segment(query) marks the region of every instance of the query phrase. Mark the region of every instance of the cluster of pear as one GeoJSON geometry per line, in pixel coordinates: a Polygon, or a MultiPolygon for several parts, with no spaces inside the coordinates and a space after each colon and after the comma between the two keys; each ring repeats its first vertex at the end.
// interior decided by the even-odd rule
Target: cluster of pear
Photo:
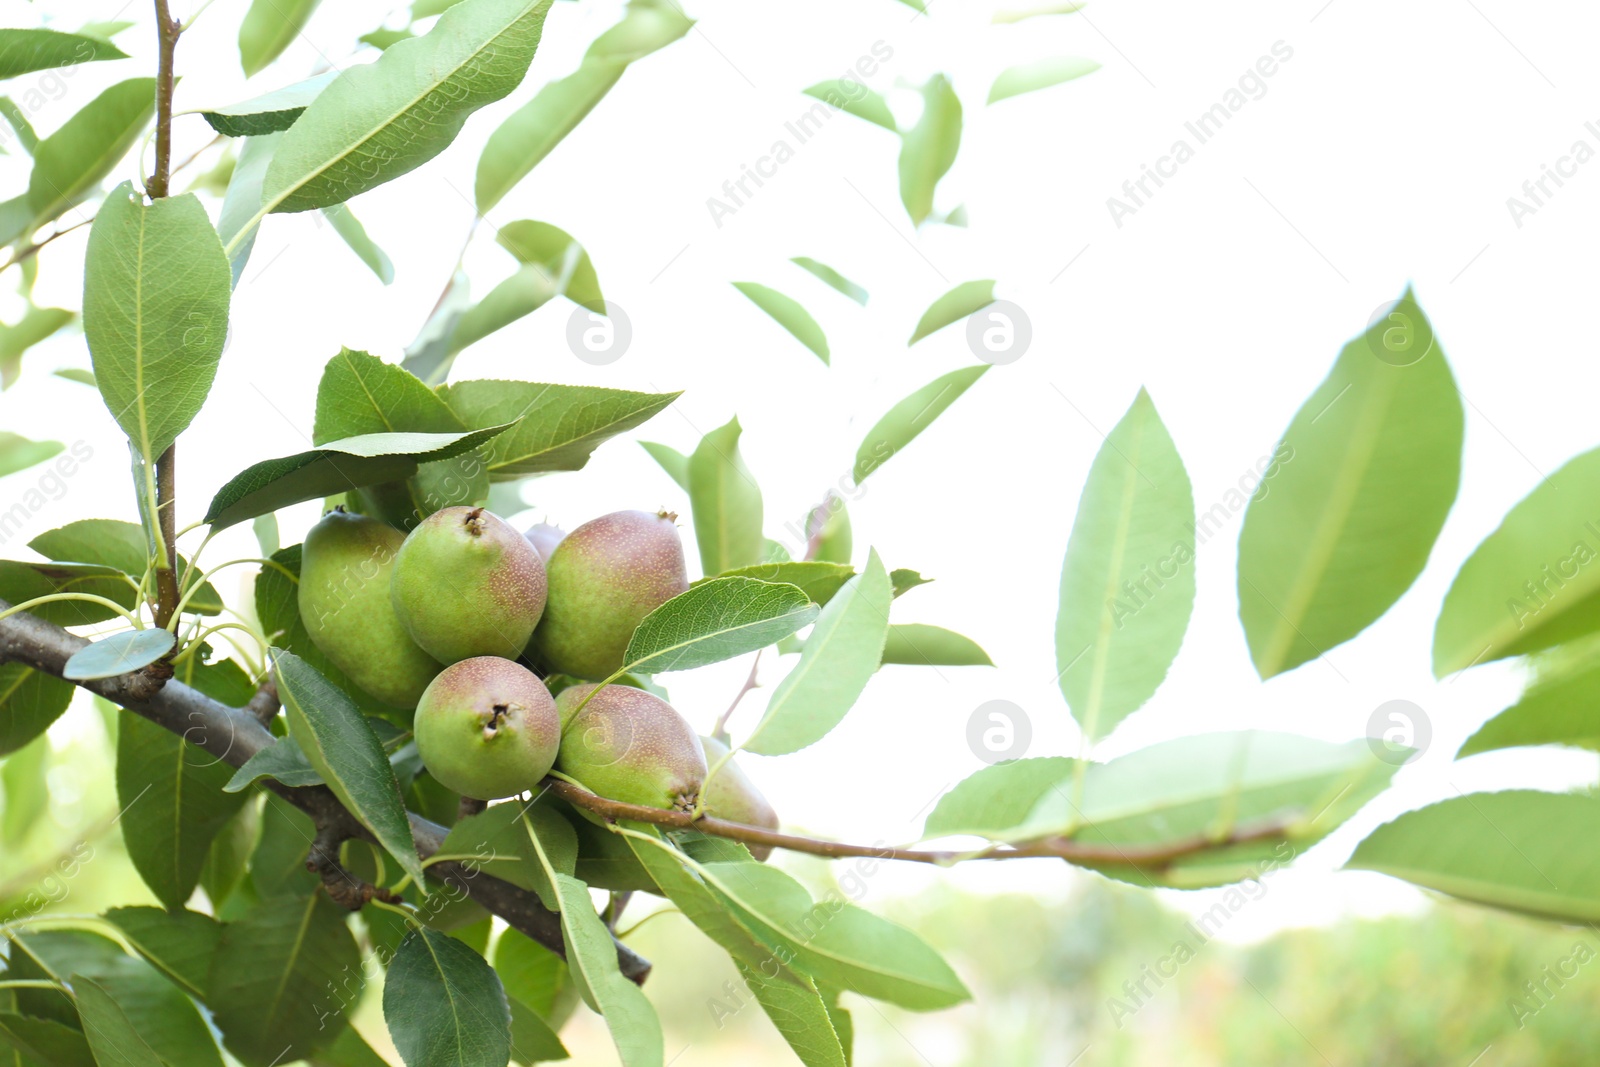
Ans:
{"type": "Polygon", "coordinates": [[[645,615],[688,588],[686,564],[674,514],[625,510],[594,519],[568,534],[542,523],[523,535],[485,508],[461,506],[435,511],[407,534],[379,519],[337,508],[326,514],[303,541],[299,595],[300,615],[315,646],[358,687],[383,704],[414,711],[413,730],[423,764],[439,783],[467,797],[486,801],[528,792],[554,768],[609,800],[687,811],[698,803],[708,814],[776,829],[777,815],[741,770],[730,762],[705,786],[708,764],[728,754],[719,742],[699,736],[666,700],[628,684],[594,685],[621,670],[632,634],[645,615]],[[567,682],[554,697],[545,680],[567,682]]]}

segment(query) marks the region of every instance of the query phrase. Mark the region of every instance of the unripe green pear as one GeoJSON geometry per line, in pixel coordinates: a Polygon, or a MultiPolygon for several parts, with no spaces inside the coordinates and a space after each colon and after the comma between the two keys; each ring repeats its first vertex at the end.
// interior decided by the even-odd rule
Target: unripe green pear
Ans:
{"type": "Polygon", "coordinates": [[[663,512],[622,511],[597,518],[576,528],[562,540],[549,559],[549,599],[544,618],[535,634],[534,651],[552,671],[593,679],[604,679],[623,666],[627,646],[639,622],[654,609],[688,588],[686,563],[674,513],[663,512]]]}
{"type": "Polygon", "coordinates": [[[692,810],[706,775],[706,763],[698,737],[686,721],[668,703],[643,690],[621,685],[597,686],[586,684],[564,689],[556,702],[563,726],[557,768],[603,798],[664,809],[692,810]]]}
{"type": "Polygon", "coordinates": [[[500,518],[480,507],[449,507],[430,514],[405,539],[395,562],[391,591],[395,611],[417,645],[444,664],[479,656],[498,656],[512,660],[521,655],[546,606],[546,576],[543,564],[528,541],[500,518]]]}
{"type": "Polygon", "coordinates": [[[516,662],[487,655],[463,660],[444,669],[428,686],[417,706],[414,729],[418,752],[431,775],[442,784],[464,796],[487,801],[514,795],[537,787],[553,765],[560,744],[560,722],[554,700],[537,676],[516,662]]]}
{"type": "MultiPolygon", "coordinates": [[[[734,758],[728,759],[704,787],[702,808],[708,815],[729,821],[776,831],[780,825],[777,813],[734,758]]],[[[711,737],[701,736],[704,756],[709,766],[714,766],[729,755],[728,745],[711,737]]],[[[753,858],[764,862],[771,853],[770,846],[747,844],[753,858]]]]}
{"type": "Polygon", "coordinates": [[[541,522],[536,524],[525,532],[525,536],[547,566],[556,548],[567,535],[566,531],[555,525],[541,522]]]}
{"type": "Polygon", "coordinates": [[[304,538],[298,596],[299,614],[315,646],[360,688],[381,702],[403,709],[414,708],[427,685],[444,667],[412,640],[393,607],[390,597],[391,574],[405,536],[382,521],[337,509],[328,513],[304,538]]]}

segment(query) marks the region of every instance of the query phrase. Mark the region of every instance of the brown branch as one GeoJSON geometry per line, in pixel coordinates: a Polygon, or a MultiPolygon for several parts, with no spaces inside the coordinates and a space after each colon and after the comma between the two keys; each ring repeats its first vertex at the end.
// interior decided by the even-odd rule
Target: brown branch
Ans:
{"type": "Polygon", "coordinates": [[[155,613],[155,626],[165,629],[181,601],[175,562],[176,523],[175,518],[175,444],[169,446],[159,457],[156,474],[157,504],[155,521],[159,523],[163,545],[164,558],[156,560],[155,576],[157,591],[157,603],[155,613]]]}
{"type": "Polygon", "coordinates": [[[1127,865],[1158,870],[1185,856],[1221,846],[1282,837],[1293,824],[1279,821],[1239,828],[1223,837],[1201,835],[1153,846],[1087,843],[1057,835],[1013,846],[994,846],[976,851],[922,850],[852,844],[788,834],[707,816],[696,819],[689,813],[642,806],[606,799],[574,785],[552,778],[542,784],[568,802],[611,821],[630,820],[674,829],[693,830],[754,845],[790,850],[833,859],[858,857],[916,862],[945,866],[967,860],[994,860],[1052,858],[1088,866],[1127,865]]]}
{"type": "Polygon", "coordinates": [[[250,713],[264,725],[270,723],[280,710],[281,704],[275,680],[269,675],[244,709],[250,713]]]}
{"type": "Polygon", "coordinates": [[[728,744],[727,723],[747,694],[757,687],[758,671],[762,650],[757,650],[753,658],[748,676],[728,707],[718,719],[712,731],[712,737],[724,744],[728,744]]]}
{"type": "Polygon", "coordinates": [[[155,167],[146,184],[147,193],[152,200],[168,196],[171,170],[175,51],[182,28],[171,14],[167,0],[154,0],[158,38],[158,69],[156,81],[156,109],[155,167]]]}
{"type": "MultiPolygon", "coordinates": [[[[250,711],[229,707],[175,680],[160,685],[143,671],[121,676],[74,683],[177,734],[235,769],[277,740],[250,711]]],[[[544,908],[535,894],[490,876],[471,864],[443,861],[428,865],[428,875],[467,896],[527,936],[562,956],[566,955],[558,915],[544,908]]],[[[23,612],[0,620],[0,661],[17,662],[59,678],[67,659],[90,642],[86,639],[23,612]]],[[[269,779],[263,784],[309,815],[321,831],[340,836],[339,840],[358,839],[376,843],[373,836],[325,786],[290,788],[269,779]]],[[[408,813],[418,854],[426,860],[440,850],[448,829],[413,813],[408,813]]],[[[651,970],[649,962],[618,942],[618,960],[623,975],[641,983],[651,970]]],[[[0,612],[11,606],[0,599],[0,612]]]]}

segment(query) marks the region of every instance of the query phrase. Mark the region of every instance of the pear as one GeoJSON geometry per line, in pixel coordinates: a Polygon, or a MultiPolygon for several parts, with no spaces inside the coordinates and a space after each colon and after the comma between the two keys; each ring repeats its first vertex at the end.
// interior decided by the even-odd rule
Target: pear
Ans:
{"type": "Polygon", "coordinates": [[[554,700],[537,676],[516,662],[487,655],[463,660],[444,669],[428,686],[417,706],[414,730],[419,755],[432,776],[442,784],[464,796],[487,801],[514,795],[535,788],[553,766],[560,742],[560,722],[554,700]]]}
{"type": "Polygon", "coordinates": [[[356,685],[382,703],[404,709],[414,708],[426,687],[444,667],[412,640],[389,599],[391,576],[404,535],[382,521],[336,509],[328,513],[304,538],[298,598],[300,616],[315,646],[356,685]]]}
{"type": "Polygon", "coordinates": [[[479,656],[499,656],[510,660],[520,656],[545,609],[547,580],[543,563],[526,538],[485,508],[460,506],[441,509],[428,516],[405,539],[396,559],[391,585],[394,608],[413,640],[427,653],[447,664],[479,656]]]}
{"type": "MultiPolygon", "coordinates": [[[[734,759],[729,759],[704,787],[703,809],[708,815],[728,821],[777,831],[780,825],[777,813],[734,759]]],[[[705,759],[711,767],[728,756],[729,747],[715,738],[700,736],[705,759]]],[[[754,858],[764,862],[770,854],[771,847],[751,844],[748,848],[754,858]]]]}
{"type": "Polygon", "coordinates": [[[626,649],[636,627],[647,614],[688,588],[686,563],[674,513],[667,512],[620,511],[584,523],[565,537],[549,557],[549,603],[535,637],[533,651],[551,671],[592,679],[606,679],[623,665],[626,649]]]}
{"type": "Polygon", "coordinates": [[[525,536],[547,566],[555,549],[567,535],[566,531],[555,525],[541,522],[528,529],[525,536]]]}
{"type": "Polygon", "coordinates": [[[596,686],[588,684],[565,688],[556,701],[563,729],[557,768],[600,796],[637,805],[688,811],[694,807],[707,770],[699,739],[691,727],[668,703],[643,690],[621,685],[596,686]]]}

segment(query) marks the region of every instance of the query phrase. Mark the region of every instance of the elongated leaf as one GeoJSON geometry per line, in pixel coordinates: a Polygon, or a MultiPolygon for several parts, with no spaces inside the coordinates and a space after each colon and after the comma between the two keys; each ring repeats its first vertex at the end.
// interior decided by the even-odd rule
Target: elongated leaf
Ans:
{"type": "Polygon", "coordinates": [[[359,949],[345,922],[346,914],[322,892],[303,896],[287,896],[259,906],[242,919],[226,926],[212,962],[206,1002],[222,1032],[226,1048],[249,1067],[267,1067],[303,1058],[334,1041],[347,1024],[347,1012],[361,988],[363,974],[359,949]]]}
{"type": "Polygon", "coordinates": [[[168,1067],[144,1040],[115,999],[99,984],[80,975],[73,975],[72,982],[76,996],[76,1003],[85,1026],[85,1034],[96,1062],[103,1067],[168,1067]]]}
{"type": "Polygon", "coordinates": [[[893,590],[882,562],[873,549],[863,572],[849,581],[821,612],[796,666],[775,689],[764,716],[742,748],[761,754],[776,755],[797,751],[821,739],[843,720],[881,663],[889,626],[888,615],[893,590]]]}
{"type": "Polygon", "coordinates": [[[20,663],[0,663],[0,757],[7,756],[21,749],[46,731],[66,710],[72,700],[74,688],[70,683],[20,663]]]}
{"type": "Polygon", "coordinates": [[[0,115],[11,127],[20,145],[30,156],[35,152],[39,139],[26,114],[10,97],[0,97],[0,115]]]}
{"type": "Polygon", "coordinates": [[[167,654],[175,646],[175,636],[169,631],[152,628],[114,634],[84,647],[70,657],[62,668],[62,677],[71,680],[90,680],[114,677],[145,667],[167,654]]]}
{"type": "Polygon", "coordinates": [[[200,412],[215,376],[227,334],[231,273],[219,239],[198,199],[192,194],[158,200],[146,207],[126,182],[111,193],[99,209],[89,238],[85,271],[84,325],[100,392],[112,414],[147,463],[153,463],[200,412]]]}
{"type": "Polygon", "coordinates": [[[806,1067],[845,1067],[847,1058],[823,1000],[811,979],[788,966],[730,911],[707,886],[685,868],[677,851],[659,840],[659,834],[651,830],[648,842],[630,836],[627,843],[672,903],[703,932],[727,952],[739,970],[740,976],[806,1067]]]}
{"type": "MultiPolygon", "coordinates": [[[[142,527],[135,523],[104,519],[86,519],[76,521],[34,537],[29,543],[30,548],[54,561],[98,564],[113,568],[138,580],[147,567],[146,538],[142,527]]],[[[179,573],[187,576],[181,591],[190,598],[185,610],[208,615],[220,614],[223,610],[222,598],[211,583],[202,581],[198,570],[192,570],[187,559],[180,554],[177,565],[179,573]]],[[[131,598],[124,606],[132,608],[131,598]]]]}
{"type": "Polygon", "coordinates": [[[389,1062],[375,1051],[354,1027],[345,1027],[335,1039],[324,1048],[313,1053],[307,1061],[312,1067],[390,1067],[389,1062]]]}
{"type": "MultiPolygon", "coordinates": [[[[137,598],[125,575],[115,568],[95,564],[0,561],[0,597],[14,605],[40,597],[64,592],[83,593],[104,597],[131,610],[137,598]]],[[[57,601],[33,606],[28,611],[42,620],[63,626],[88,625],[117,617],[117,613],[107,607],[84,601],[57,601]]]]}
{"type": "Polygon", "coordinates": [[[102,37],[37,28],[7,28],[0,31],[0,79],[11,78],[41,70],[71,66],[83,63],[128,58],[118,47],[102,37]]]}
{"type": "Polygon", "coordinates": [[[30,303],[16,324],[0,324],[0,389],[9,389],[20,375],[22,357],[31,348],[49,338],[74,322],[77,317],[73,312],[58,308],[36,306],[30,303]]]}
{"type": "MultiPolygon", "coordinates": [[[[1459,482],[1463,429],[1462,404],[1445,356],[1434,341],[1431,327],[1409,289],[1390,313],[1344,347],[1331,373],[1294,417],[1278,448],[1294,456],[1272,481],[1271,492],[1253,497],[1240,533],[1238,577],[1240,615],[1257,672],[1266,679],[1318,657],[1357,634],[1385,613],[1419,575],[1456,495],[1459,482]]],[[[1504,614],[1505,593],[1496,592],[1495,612],[1504,614]]]]}
{"type": "Polygon", "coordinates": [[[791,261],[815,276],[831,287],[863,306],[867,305],[868,293],[866,289],[850,280],[829,266],[809,257],[792,257],[791,261]]]}
{"type": "Polygon", "coordinates": [[[273,654],[274,672],[292,736],[323,779],[346,807],[357,816],[408,874],[420,884],[424,878],[396,776],[372,727],[346,695],[295,654],[277,649],[273,654]]]}
{"type": "Polygon", "coordinates": [[[574,302],[600,315],[606,315],[607,311],[594,266],[587,251],[570,234],[548,223],[529,220],[517,220],[500,227],[496,235],[497,242],[525,265],[541,267],[552,279],[557,279],[559,291],[574,302]]]}
{"type": "Polygon", "coordinates": [[[213,498],[205,520],[217,530],[302,501],[322,498],[374,484],[405,480],[416,472],[420,463],[454,457],[477,447],[507,427],[496,426],[464,433],[375,433],[333,441],[309,451],[253,465],[229,481],[213,498]]]}
{"type": "Polygon", "coordinates": [[[469,428],[478,429],[511,423],[511,428],[492,442],[487,450],[490,477],[496,480],[507,480],[550,471],[583,469],[597,445],[648,420],[675,400],[680,393],[642,393],[596,387],[481,380],[449,384],[440,390],[446,404],[469,428]]]}
{"type": "Polygon", "coordinates": [[[562,870],[573,869],[577,857],[578,843],[570,825],[549,803],[520,804],[516,801],[491,806],[483,813],[462,818],[452,828],[436,855],[459,860],[495,877],[537,893],[547,908],[555,910],[559,902],[540,862],[532,841],[533,834],[539,837],[546,851],[562,870]]]}
{"type": "Polygon", "coordinates": [[[230,258],[232,284],[237,287],[253,248],[259,224],[256,218],[267,168],[281,139],[281,134],[264,134],[245,139],[241,148],[225,194],[218,222],[218,233],[225,246],[233,249],[230,258]]]}
{"type": "Polygon", "coordinates": [[[882,127],[893,132],[899,132],[895,119],[882,95],[853,80],[840,78],[824,80],[803,90],[805,94],[813,97],[832,107],[882,127]]]}
{"type": "Polygon", "coordinates": [[[229,793],[240,793],[262,778],[270,778],[292,788],[324,783],[322,776],[311,764],[304,751],[293,737],[283,737],[259,751],[241,766],[222,788],[229,793]]]}
{"type": "MultiPolygon", "coordinates": [[[[217,133],[231,137],[255,137],[288,129],[325,88],[339,75],[340,71],[331,71],[234,104],[201,111],[202,116],[217,133]]],[[[303,5],[307,0],[287,0],[290,6],[303,5]]],[[[269,0],[260,0],[259,7],[269,0]]]]}
{"type": "Polygon", "coordinates": [[[994,302],[994,280],[978,280],[961,283],[934,301],[920,319],[907,345],[913,345],[930,334],[946,326],[961,320],[994,302]]]}
{"type": "Polygon", "coordinates": [[[511,1011],[499,978],[480,954],[448,934],[425,928],[408,933],[388,966],[383,999],[384,1014],[391,1035],[407,1067],[505,1067],[511,1055],[511,1011]]]}
{"type": "Polygon", "coordinates": [[[1029,836],[1040,836],[1050,828],[1043,820],[1034,818],[1035,809],[1056,790],[1069,791],[1076,761],[1065,757],[1033,757],[1008,761],[980,770],[962,781],[940,799],[925,823],[924,837],[930,839],[961,835],[981,836],[997,840],[1024,840],[1029,836]]]}
{"type": "Polygon", "coordinates": [[[340,203],[411,171],[449,146],[472,112],[509,94],[524,78],[537,46],[550,0],[466,0],[447,11],[427,35],[393,44],[372,64],[351,67],[323,91],[286,133],[273,158],[264,184],[262,206],[269,211],[301,211],[340,203]]]}
{"type": "Polygon", "coordinates": [[[1056,633],[1056,662],[1059,686],[1086,737],[1093,742],[1106,735],[1154,694],[1179,650],[1191,615],[1195,592],[1194,502],[1189,479],[1177,450],[1147,393],[1142,388],[1130,409],[1109,434],[1095,458],[1081,497],[1062,569],[1056,633]]]}
{"type": "MultiPolygon", "coordinates": [[[[180,911],[194,891],[213,839],[244,803],[245,796],[222,793],[232,769],[189,741],[131,712],[120,714],[117,735],[117,787],[122,815],[119,823],[129,856],[143,881],[169,911],[180,911]]],[[[197,731],[194,741],[203,740],[197,731]]]]}
{"type": "Polygon", "coordinates": [[[987,104],[993,104],[1002,100],[1067,82],[1097,71],[1101,64],[1093,60],[1076,57],[1052,57],[1005,69],[995,80],[990,89],[987,104]]]}
{"type": "Polygon", "coordinates": [[[104,917],[122,930],[123,935],[141,956],[191,996],[204,999],[212,960],[223,932],[223,926],[211,917],[197,912],[182,910],[171,912],[153,907],[140,906],[110,909],[104,917]]]}
{"type": "Polygon", "coordinates": [[[857,484],[910,443],[989,369],[988,365],[963,368],[941,376],[896,404],[872,427],[858,449],[852,475],[857,484]]]}
{"type": "Polygon", "coordinates": [[[155,79],[135,78],[110,86],[37,146],[27,199],[35,227],[53,219],[91,194],[131,149],[145,129],[154,113],[155,79]]]}
{"type": "Polygon", "coordinates": [[[1600,742],[1600,665],[1585,662],[1539,679],[1525,691],[1518,701],[1488,721],[1461,746],[1457,758],[1510,747],[1561,744],[1590,747],[1600,742]]]}
{"type": "Polygon", "coordinates": [[[956,632],[925,624],[896,624],[889,626],[881,663],[922,666],[994,666],[988,654],[974,641],[956,632]]]}
{"type": "Polygon", "coordinates": [[[90,1046],[100,1067],[174,1067],[177,1063],[197,1067],[222,1067],[222,1058],[210,1034],[191,1001],[157,978],[152,981],[132,975],[104,975],[96,979],[74,974],[72,981],[76,1002],[90,1046]]]}
{"type": "Polygon", "coordinates": [[[588,1005],[603,1016],[624,1067],[664,1067],[664,1039],[656,1012],[639,987],[621,975],[613,940],[591,904],[586,885],[560,869],[535,836],[535,849],[560,902],[559,909],[572,977],[588,1005]]]}
{"type": "Polygon", "coordinates": [[[1591,493],[1600,492],[1600,448],[1569,460],[1514,506],[1460,567],[1443,602],[1434,631],[1433,668],[1438,677],[1473,665],[1547,648],[1600,629],[1600,569],[1589,565],[1600,557],[1600,524],[1591,513],[1591,493]]]}
{"type": "Polygon", "coordinates": [[[737,444],[743,431],[736,417],[727,424],[705,435],[689,460],[689,493],[693,512],[695,532],[704,574],[709,577],[765,560],[765,539],[762,532],[763,506],[760,489],[745,464],[737,444]]]}
{"type": "Polygon", "coordinates": [[[491,135],[478,162],[474,194],[479,215],[485,215],[580,123],[619,80],[629,64],[683,37],[694,24],[677,5],[630,4],[622,20],[593,41],[576,72],[546,84],[533,99],[511,114],[491,135]]]}
{"type": "Polygon", "coordinates": [[[371,239],[362,225],[346,205],[339,204],[323,208],[323,214],[334,230],[383,284],[388,285],[394,281],[394,265],[381,248],[371,239]]]}
{"type": "MultiPolygon", "coordinates": [[[[825,605],[856,573],[848,564],[812,560],[765,563],[736,569],[718,577],[742,577],[797,586],[816,604],[825,605]]],[[[694,585],[698,585],[717,579],[701,579],[694,585]]]]}
{"type": "Polygon", "coordinates": [[[750,282],[734,282],[733,286],[737,289],[822,360],[824,364],[829,364],[829,349],[826,337],[814,318],[796,301],[784,294],[765,286],[750,282]]]}
{"type": "Polygon", "coordinates": [[[689,457],[663,444],[641,441],[641,445],[646,451],[686,493],[689,489],[689,457]]]}
{"type": "Polygon", "coordinates": [[[920,226],[932,213],[936,186],[953,164],[959,148],[962,128],[962,107],[948,79],[937,73],[922,86],[923,111],[914,127],[904,132],[899,162],[899,176],[901,197],[914,225],[920,226]]]}
{"type": "Polygon", "coordinates": [[[42,1019],[9,1012],[0,1013],[0,1049],[9,1048],[21,1058],[6,1059],[6,1067],[33,1067],[36,1063],[42,1067],[98,1067],[82,1031],[51,1019],[42,1019]]]}
{"type": "Polygon", "coordinates": [[[763,648],[815,621],[819,610],[798,587],[741,577],[722,577],[698,585],[658,606],[640,622],[630,641],[625,658],[625,671],[652,675],[704,666],[763,648]]]}
{"type": "Polygon", "coordinates": [[[1600,802],[1589,796],[1520,790],[1502,792],[1465,794],[1407,813],[1375,830],[1356,849],[1346,867],[1388,874],[1424,887],[1497,908],[1565,922],[1590,924],[1600,919],[1600,874],[1586,850],[1573,847],[1573,842],[1591,840],[1600,830],[1600,802]]]}
{"type": "Polygon", "coordinates": [[[318,386],[312,440],[317,446],[340,439],[379,433],[456,433],[469,429],[438,394],[406,370],[370,354],[345,348],[327,363],[318,386]]]}
{"type": "Polygon", "coordinates": [[[321,0],[253,0],[242,22],[238,40],[242,67],[247,77],[255,75],[277,58],[301,32],[321,0]]]}
{"type": "Polygon", "coordinates": [[[448,343],[448,355],[451,359],[462,350],[532,313],[559,295],[561,291],[560,279],[552,276],[543,266],[531,265],[521,268],[496,286],[478,302],[462,312],[455,324],[448,343]]]}

